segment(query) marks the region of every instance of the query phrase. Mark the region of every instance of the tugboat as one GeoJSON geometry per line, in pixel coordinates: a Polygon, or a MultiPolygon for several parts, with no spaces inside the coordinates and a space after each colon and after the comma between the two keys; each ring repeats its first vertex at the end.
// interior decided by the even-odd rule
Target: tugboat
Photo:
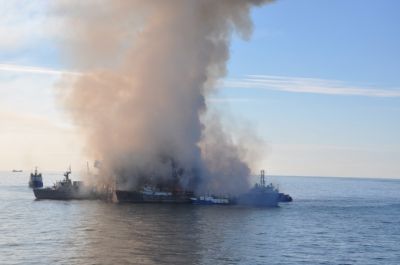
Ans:
{"type": "Polygon", "coordinates": [[[102,192],[98,192],[93,188],[85,186],[82,181],[71,181],[69,176],[71,173],[71,169],[70,169],[64,173],[64,179],[55,183],[52,187],[40,188],[34,188],[33,190],[34,194],[37,199],[63,200],[85,200],[104,199],[108,198],[106,193],[102,192]]]}
{"type": "Polygon", "coordinates": [[[32,188],[39,188],[43,187],[43,185],[42,174],[37,172],[37,166],[35,169],[35,172],[30,174],[29,187],[32,188]]]}
{"type": "Polygon", "coordinates": [[[280,200],[279,190],[275,187],[274,187],[272,183],[267,185],[265,183],[265,171],[261,169],[260,184],[256,183],[254,187],[248,192],[237,197],[236,201],[238,205],[256,206],[261,207],[277,207],[280,200]]]}

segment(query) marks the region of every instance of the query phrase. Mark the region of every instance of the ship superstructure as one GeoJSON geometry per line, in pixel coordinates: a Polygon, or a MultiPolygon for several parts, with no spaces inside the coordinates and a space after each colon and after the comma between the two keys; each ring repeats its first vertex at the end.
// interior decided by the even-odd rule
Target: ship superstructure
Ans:
{"type": "Polygon", "coordinates": [[[256,183],[254,187],[247,192],[237,197],[236,202],[240,205],[258,206],[267,207],[277,207],[280,200],[279,197],[279,190],[271,183],[266,186],[265,179],[265,171],[261,169],[260,179],[260,183],[256,183]]]}
{"type": "Polygon", "coordinates": [[[42,174],[37,172],[37,168],[36,166],[34,173],[31,173],[30,176],[29,182],[28,184],[30,188],[39,188],[43,187],[43,185],[42,174]]]}

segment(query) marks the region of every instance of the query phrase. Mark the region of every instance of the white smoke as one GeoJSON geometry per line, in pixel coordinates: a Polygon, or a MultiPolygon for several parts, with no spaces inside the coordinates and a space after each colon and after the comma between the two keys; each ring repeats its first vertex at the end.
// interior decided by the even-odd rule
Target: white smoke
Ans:
{"type": "Polygon", "coordinates": [[[52,11],[63,17],[65,25],[64,47],[66,60],[77,68],[90,73],[78,78],[63,96],[68,110],[86,138],[88,155],[102,161],[101,174],[105,180],[112,181],[116,177],[120,188],[131,188],[144,182],[168,183],[177,180],[185,188],[237,193],[248,188],[249,167],[243,160],[241,149],[226,133],[217,118],[202,122],[201,118],[207,111],[205,98],[212,90],[216,81],[226,74],[226,63],[229,57],[229,45],[231,36],[235,32],[245,39],[251,35],[252,24],[249,16],[251,8],[271,1],[251,0],[213,0],[121,1],[73,1],[57,2],[52,11]]]}

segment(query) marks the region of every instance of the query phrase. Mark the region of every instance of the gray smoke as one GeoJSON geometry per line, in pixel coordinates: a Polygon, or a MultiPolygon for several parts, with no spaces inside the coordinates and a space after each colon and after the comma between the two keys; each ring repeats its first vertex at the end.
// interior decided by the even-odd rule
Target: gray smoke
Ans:
{"type": "Polygon", "coordinates": [[[250,37],[252,25],[249,15],[251,8],[271,1],[253,0],[215,0],[121,1],[72,1],[58,2],[53,10],[58,16],[62,15],[66,28],[63,42],[66,60],[75,67],[88,73],[77,79],[63,97],[74,120],[81,130],[87,142],[86,150],[90,156],[104,162],[101,171],[102,181],[112,182],[116,179],[120,188],[128,189],[149,182],[165,185],[178,181],[181,187],[206,191],[232,193],[242,192],[248,188],[249,166],[243,161],[243,147],[238,147],[232,137],[226,134],[218,118],[202,119],[207,111],[205,97],[212,91],[217,79],[226,75],[226,63],[229,57],[229,44],[233,32],[246,39],[250,37]]]}

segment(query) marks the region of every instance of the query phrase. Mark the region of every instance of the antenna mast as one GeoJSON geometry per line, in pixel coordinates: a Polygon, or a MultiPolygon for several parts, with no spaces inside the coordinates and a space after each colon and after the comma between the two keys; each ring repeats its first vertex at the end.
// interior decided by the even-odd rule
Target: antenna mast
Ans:
{"type": "Polygon", "coordinates": [[[265,170],[261,170],[260,181],[261,186],[264,187],[265,187],[265,170]]]}

